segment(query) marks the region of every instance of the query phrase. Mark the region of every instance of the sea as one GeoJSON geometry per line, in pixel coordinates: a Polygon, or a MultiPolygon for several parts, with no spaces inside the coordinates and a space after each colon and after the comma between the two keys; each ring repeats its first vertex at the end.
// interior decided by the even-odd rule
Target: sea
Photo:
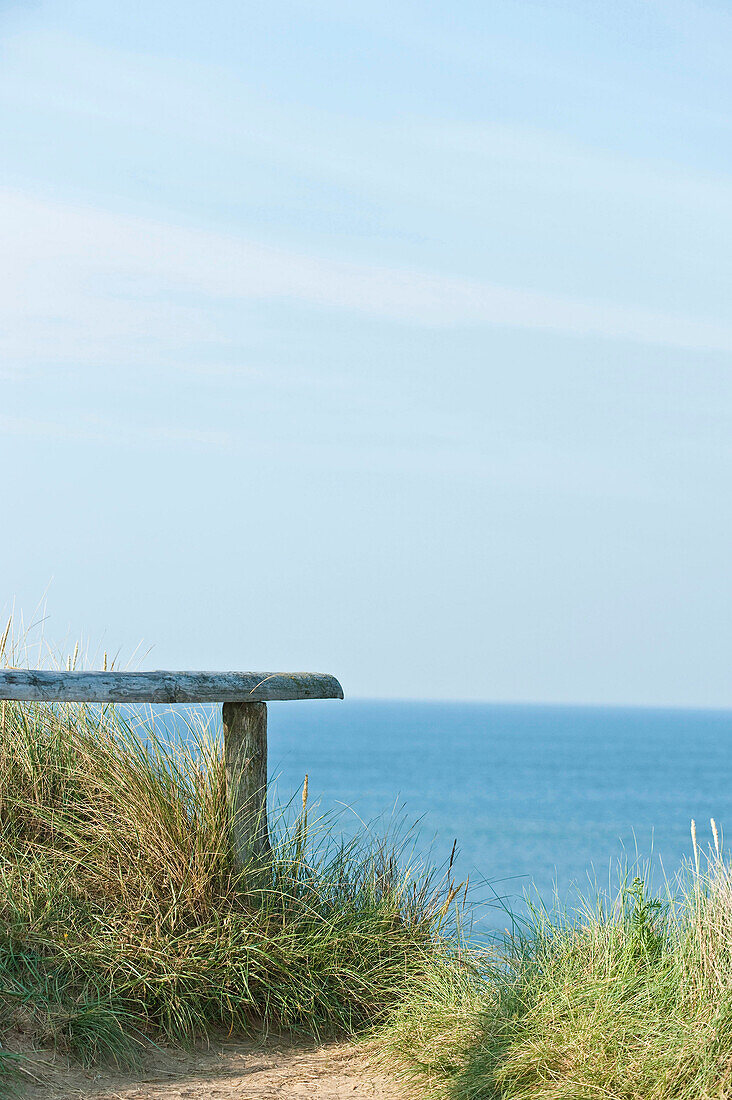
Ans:
{"type": "Polygon", "coordinates": [[[626,878],[641,877],[664,895],[692,857],[690,822],[695,819],[699,844],[706,848],[712,841],[710,819],[732,831],[732,711],[619,707],[345,700],[269,704],[269,756],[274,798],[281,804],[299,797],[307,773],[309,803],[334,819],[345,835],[367,826],[376,836],[402,833],[406,854],[444,871],[455,846],[452,874],[454,881],[469,881],[475,934],[500,932],[537,905],[571,914],[599,892],[614,892],[626,878]]]}
{"type": "Polygon", "coordinates": [[[710,818],[732,831],[732,711],[448,702],[329,700],[269,703],[270,813],[301,804],[303,780],[307,774],[310,821],[325,817],[337,834],[348,838],[367,829],[375,837],[401,837],[405,860],[435,866],[439,878],[453,854],[451,878],[468,884],[473,935],[492,935],[525,919],[532,905],[574,914],[586,900],[618,888],[623,878],[641,877],[665,894],[693,855],[689,824],[694,818],[701,847],[711,844],[710,818]]]}

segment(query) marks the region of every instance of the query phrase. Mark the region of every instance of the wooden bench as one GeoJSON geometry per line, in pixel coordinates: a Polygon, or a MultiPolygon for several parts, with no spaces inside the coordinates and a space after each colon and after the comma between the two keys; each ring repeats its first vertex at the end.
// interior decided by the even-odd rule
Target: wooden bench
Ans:
{"type": "Polygon", "coordinates": [[[164,671],[138,672],[116,671],[91,672],[0,669],[0,700],[59,703],[222,703],[225,757],[228,795],[232,813],[232,835],[235,858],[241,867],[253,860],[265,860],[270,852],[266,804],[267,778],[267,701],[279,700],[344,698],[340,682],[329,674],[307,673],[164,671]]]}

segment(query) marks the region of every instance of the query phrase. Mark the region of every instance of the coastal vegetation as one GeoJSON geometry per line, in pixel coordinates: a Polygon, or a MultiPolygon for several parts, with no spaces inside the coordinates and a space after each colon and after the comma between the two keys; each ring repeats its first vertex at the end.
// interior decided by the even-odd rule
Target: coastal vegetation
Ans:
{"type": "Polygon", "coordinates": [[[565,919],[538,908],[491,952],[433,954],[393,1013],[381,1039],[387,1057],[401,1066],[402,1075],[418,1084],[418,1095],[450,1100],[538,1100],[707,1100],[732,1097],[732,873],[717,848],[702,867],[695,843],[696,864],[678,890],[666,888],[662,897],[651,897],[641,877],[623,885],[612,900],[602,899],[565,919]]]}
{"type": "Polygon", "coordinates": [[[249,1035],[272,1031],[321,1037],[353,1033],[383,1022],[409,981],[437,945],[448,899],[428,871],[403,866],[397,845],[363,835],[346,842],[325,822],[309,823],[307,805],[283,812],[272,822],[273,852],[268,864],[237,868],[232,857],[223,755],[217,729],[189,715],[186,736],[174,742],[149,714],[140,718],[110,706],[0,703],[0,998],[3,1028],[0,1070],[11,1076],[20,1063],[8,1050],[35,1042],[52,1043],[88,1064],[104,1058],[133,1063],[150,1041],[192,1042],[217,1031],[249,1035]]]}
{"type": "Polygon", "coordinates": [[[186,735],[175,737],[152,714],[110,706],[3,703],[0,713],[0,1090],[24,1073],[23,1051],[36,1044],[57,1047],[83,1062],[135,1063],[153,1042],[191,1043],[218,1034],[361,1035],[418,1096],[444,1100],[701,1100],[732,1097],[732,875],[714,826],[714,846],[703,858],[693,837],[694,865],[656,897],[644,876],[625,880],[613,897],[600,897],[569,916],[537,906],[490,946],[465,942],[464,891],[451,878],[409,861],[398,842],[363,834],[343,840],[336,820],[312,821],[306,798],[274,815],[272,858],[239,868],[233,855],[220,726],[193,712],[179,714],[186,735]]]}

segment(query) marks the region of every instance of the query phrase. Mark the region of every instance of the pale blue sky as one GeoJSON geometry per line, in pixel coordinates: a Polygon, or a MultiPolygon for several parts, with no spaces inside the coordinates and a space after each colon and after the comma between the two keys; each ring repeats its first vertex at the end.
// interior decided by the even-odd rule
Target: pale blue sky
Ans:
{"type": "Polygon", "coordinates": [[[146,667],[305,668],[335,672],[350,695],[676,704],[732,705],[732,217],[732,12],[726,1],[343,2],[198,3],[0,2],[2,146],[0,284],[0,425],[3,472],[0,603],[31,610],[49,583],[50,636],[83,635],[128,654],[139,640],[152,647],[146,667]]]}

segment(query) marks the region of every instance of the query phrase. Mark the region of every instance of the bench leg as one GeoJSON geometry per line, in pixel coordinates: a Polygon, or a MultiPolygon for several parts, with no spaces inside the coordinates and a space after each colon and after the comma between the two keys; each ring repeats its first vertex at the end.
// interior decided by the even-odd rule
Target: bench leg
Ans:
{"type": "Polygon", "coordinates": [[[233,847],[236,865],[239,870],[253,862],[264,862],[271,856],[271,850],[267,819],[267,710],[265,702],[228,702],[223,705],[224,746],[228,797],[231,813],[233,847]]]}

